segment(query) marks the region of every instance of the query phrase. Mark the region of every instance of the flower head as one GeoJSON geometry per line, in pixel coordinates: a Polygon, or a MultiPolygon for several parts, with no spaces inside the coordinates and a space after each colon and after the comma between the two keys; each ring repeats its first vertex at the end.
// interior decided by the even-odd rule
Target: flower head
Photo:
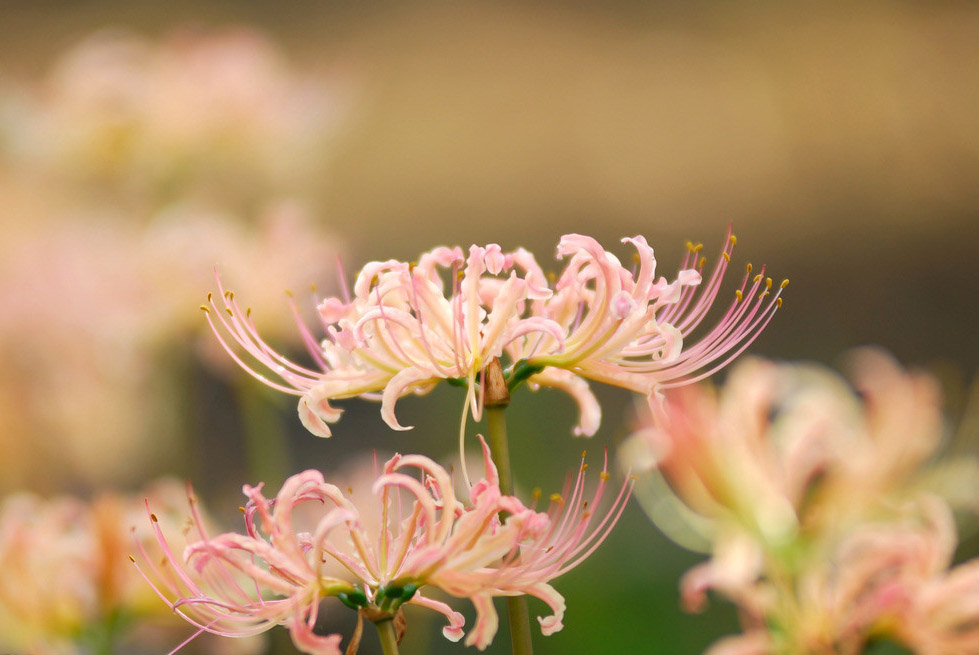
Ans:
{"type": "MultiPolygon", "coordinates": [[[[172,639],[180,624],[160,604],[124,557],[134,539],[156,558],[155,538],[149,529],[129,530],[127,526],[143,511],[143,499],[104,492],[90,503],[71,496],[45,499],[24,492],[5,497],[0,504],[0,617],[0,652],[85,654],[96,648],[93,639],[107,640],[124,653],[138,643],[143,647],[161,647],[164,640],[172,639]]],[[[175,481],[160,481],[144,489],[143,497],[151,498],[167,530],[180,530],[182,517],[183,486],[175,481]]]]}
{"type": "Polygon", "coordinates": [[[493,596],[535,595],[549,604],[554,614],[539,620],[545,635],[561,629],[565,601],[548,582],[578,564],[596,548],[616,522],[628,496],[629,484],[624,485],[611,509],[600,518],[592,516],[609,477],[605,471],[590,504],[584,500],[584,467],[567,502],[559,499],[548,513],[539,512],[500,492],[496,471],[484,442],[485,477],[470,488],[468,504],[456,496],[449,472],[422,455],[397,455],[388,461],[370,486],[378,506],[375,512],[364,511],[352,502],[353,490],[343,491],[312,469],[289,478],[272,501],[263,495],[261,486],[245,486],[245,534],[227,533],[210,537],[194,512],[197,537],[178,558],[151,513],[157,537],[167,556],[162,568],[144,557],[145,576],[173,610],[203,631],[229,636],[257,634],[279,623],[289,628],[294,644],[303,652],[321,655],[339,654],[340,634],[320,635],[313,632],[322,599],[332,597],[375,618],[391,618],[404,602],[425,607],[446,615],[445,636],[454,641],[463,637],[464,617],[444,603],[423,594],[427,585],[457,597],[470,598],[478,615],[465,643],[484,649],[491,642],[498,628],[493,596]]]}
{"type": "Polygon", "coordinates": [[[383,419],[394,429],[404,429],[393,414],[396,401],[406,393],[425,393],[441,380],[459,381],[469,388],[468,402],[476,419],[481,409],[477,387],[486,366],[497,357],[505,360],[505,375],[511,389],[526,380],[533,388],[551,385],[573,395],[582,412],[575,434],[593,435],[600,423],[600,409],[585,380],[591,379],[631,389],[657,402],[661,390],[704,377],[726,364],[754,340],[781,305],[781,287],[772,290],[772,280],[761,273],[752,277],[750,266],[725,315],[706,335],[692,345],[688,343],[717,297],[736,239],[730,235],[710,276],[703,282],[704,259],[692,243],[676,280],[656,279],[654,253],[642,236],[624,240],[636,248],[637,269],[628,269],[590,237],[566,234],[559,243],[558,256],[568,258],[567,267],[552,285],[532,254],[522,248],[505,254],[498,245],[472,246],[467,256],[460,248],[436,248],[412,264],[392,260],[367,264],[358,275],[351,297],[323,299],[318,307],[326,338],[318,342],[302,323],[301,330],[317,367],[309,368],[292,362],[269,346],[257,333],[248,310],[243,312],[230,292],[220,291],[221,307],[209,295],[208,318],[226,349],[246,370],[271,387],[300,396],[299,411],[304,425],[315,434],[326,437],[342,412],[332,401],[355,396],[381,399],[383,419]],[[249,358],[273,372],[273,379],[252,367],[249,358]]]}
{"type": "Polygon", "coordinates": [[[643,499],[664,531],[675,533],[684,526],[703,540],[712,557],[686,574],[681,585],[685,607],[696,612],[705,606],[707,589],[715,589],[738,604],[747,633],[719,643],[712,653],[861,653],[872,637],[885,636],[916,647],[916,652],[969,653],[961,647],[979,615],[979,604],[958,611],[942,601],[939,594],[954,588],[967,595],[979,577],[966,568],[945,575],[956,546],[954,522],[949,503],[936,492],[958,495],[975,486],[975,468],[960,477],[945,476],[940,487],[922,470],[941,442],[942,422],[935,381],[923,375],[905,372],[884,354],[867,348],[852,356],[852,386],[839,376],[814,367],[749,360],[737,365],[721,391],[695,386],[674,392],[662,411],[637,436],[656,465],[649,482],[657,489],[643,499]]]}

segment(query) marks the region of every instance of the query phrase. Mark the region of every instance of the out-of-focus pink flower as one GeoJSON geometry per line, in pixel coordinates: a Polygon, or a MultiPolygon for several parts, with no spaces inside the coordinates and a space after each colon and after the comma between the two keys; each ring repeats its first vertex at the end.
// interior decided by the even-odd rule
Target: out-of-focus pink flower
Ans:
{"type": "Polygon", "coordinates": [[[781,287],[772,292],[772,279],[747,273],[721,322],[692,346],[684,342],[700,325],[717,296],[736,239],[729,237],[711,276],[702,284],[700,246],[692,246],[676,281],[656,280],[653,252],[642,237],[627,239],[637,250],[638,271],[634,274],[590,237],[567,235],[559,243],[558,254],[571,259],[552,289],[533,255],[522,249],[504,254],[498,245],[471,246],[468,257],[458,248],[438,248],[422,256],[417,264],[392,261],[367,263],[355,281],[353,297],[327,298],[318,305],[326,338],[320,343],[301,325],[316,369],[292,363],[268,345],[230,293],[220,291],[220,307],[212,297],[209,319],[229,353],[247,370],[269,386],[301,397],[298,410],[305,426],[316,435],[330,436],[329,424],[338,420],[342,411],[331,404],[333,400],[357,396],[382,399],[382,415],[391,428],[402,429],[393,412],[396,400],[409,392],[423,393],[444,379],[466,383],[473,415],[479,417],[480,403],[474,388],[487,364],[502,355],[507,360],[504,374],[511,388],[526,380],[533,386],[552,386],[570,392],[582,409],[576,434],[593,435],[600,421],[600,409],[584,378],[621,386],[657,399],[661,390],[704,377],[727,363],[751,343],[781,305],[781,287]],[[277,377],[273,380],[252,368],[234,344],[277,377]]]}
{"type": "MultiPolygon", "coordinates": [[[[172,481],[161,481],[147,487],[139,498],[106,493],[89,503],[68,496],[47,500],[26,493],[7,497],[0,505],[0,620],[0,650],[34,655],[90,652],[96,646],[87,640],[100,636],[122,650],[135,643],[160,646],[173,640],[180,623],[163,609],[128,561],[134,538],[158,559],[155,537],[148,528],[128,529],[143,508],[143,498],[151,498],[168,530],[179,530],[182,526],[183,485],[172,481]]],[[[243,641],[236,652],[245,652],[255,645],[243,641]]]]}
{"type": "Polygon", "coordinates": [[[910,610],[894,628],[905,642],[921,655],[974,655],[979,653],[979,559],[973,559],[928,580],[914,595],[910,610]]]}
{"type": "MultiPolygon", "coordinates": [[[[942,422],[935,381],[926,376],[902,371],[893,360],[875,350],[861,350],[851,358],[852,387],[840,377],[812,366],[777,365],[755,359],[737,365],[720,393],[704,387],[679,389],[636,437],[663,482],[655,493],[682,507],[680,515],[709,542],[712,558],[685,574],[682,584],[683,600],[688,610],[699,611],[705,606],[707,589],[714,589],[738,604],[747,632],[719,647],[718,652],[744,652],[798,653],[859,655],[871,637],[883,635],[907,644],[930,643],[940,654],[943,643],[955,643],[955,634],[968,630],[971,609],[959,614],[935,602],[948,579],[944,574],[956,547],[955,529],[948,502],[930,490],[924,466],[941,442],[942,422]],[[938,613],[948,619],[946,625],[929,632],[923,624],[942,626],[938,613]]],[[[665,507],[647,497],[649,507],[665,507]]]]}
{"type": "MultiPolygon", "coordinates": [[[[161,365],[161,357],[172,361],[174,349],[189,350],[195,340],[207,346],[202,352],[205,363],[227,368],[229,362],[211,338],[199,340],[203,326],[195,310],[201,287],[211,279],[217,263],[228,277],[247,285],[261,302],[283,299],[288,288],[304,288],[314,280],[329,280],[338,248],[336,240],[315,226],[299,204],[282,202],[271,206],[249,225],[232,215],[184,206],[161,213],[148,228],[99,216],[82,221],[50,221],[22,228],[0,244],[0,354],[2,395],[10,402],[9,431],[23,433],[18,444],[7,450],[14,470],[0,481],[0,487],[14,486],[28,470],[33,487],[46,485],[29,461],[44,462],[44,475],[98,483],[135,481],[143,464],[174,457],[168,446],[177,429],[172,400],[179,366],[161,365]]],[[[297,338],[290,317],[262,323],[263,330],[284,339],[297,338]]]]}
{"type": "Polygon", "coordinates": [[[628,482],[605,515],[592,517],[609,477],[605,470],[590,503],[584,500],[584,468],[565,501],[556,497],[549,513],[539,513],[500,491],[496,471],[484,442],[485,477],[470,488],[469,504],[457,499],[449,473],[422,455],[397,455],[388,461],[372,484],[379,510],[363,513],[339,487],[326,483],[319,471],[309,470],[288,479],[273,501],[266,498],[259,487],[244,486],[249,501],[244,510],[246,534],[227,533],[211,537],[197,520],[197,541],[188,544],[181,559],[174,553],[152,514],[154,528],[167,559],[162,568],[144,555],[141,569],[162,598],[178,613],[201,630],[228,636],[258,634],[279,623],[289,628],[294,644],[304,652],[322,655],[339,654],[340,635],[318,635],[313,632],[322,598],[332,597],[378,621],[393,617],[404,602],[429,608],[446,615],[445,636],[454,641],[462,638],[464,618],[444,603],[421,594],[424,585],[473,601],[478,617],[465,642],[484,650],[495,636],[498,620],[493,604],[494,596],[533,595],[547,602],[555,614],[540,620],[542,632],[547,635],[561,629],[565,601],[548,582],[578,564],[600,544],[616,521],[628,496],[628,482]],[[309,526],[300,524],[312,516],[310,508],[318,509],[309,526]],[[407,474],[413,468],[421,477],[407,474]]]}
{"type": "Polygon", "coordinates": [[[721,393],[702,387],[688,387],[671,394],[664,413],[637,434],[674,492],[696,513],[717,523],[719,532],[740,530],[767,544],[790,541],[801,526],[813,533],[828,530],[834,535],[842,533],[893,494],[900,496],[911,477],[939,444],[941,416],[935,382],[923,375],[906,373],[882,353],[868,350],[856,353],[852,359],[854,384],[862,399],[838,376],[811,366],[782,366],[759,360],[748,360],[735,367],[721,393]]]}
{"type": "Polygon", "coordinates": [[[309,184],[330,150],[325,146],[346,103],[337,90],[296,72],[273,42],[258,32],[240,27],[214,31],[177,30],[156,43],[130,32],[105,30],[89,36],[61,58],[36,102],[26,126],[33,138],[25,138],[26,156],[44,172],[110,186],[121,195],[151,202],[194,194],[221,194],[228,200],[296,189],[296,184],[309,184]]]}

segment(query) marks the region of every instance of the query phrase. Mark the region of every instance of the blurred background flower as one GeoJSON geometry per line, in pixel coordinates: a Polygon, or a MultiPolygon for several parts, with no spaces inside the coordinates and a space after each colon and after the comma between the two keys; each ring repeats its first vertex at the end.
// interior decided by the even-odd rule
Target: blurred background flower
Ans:
{"type": "MultiPolygon", "coordinates": [[[[901,361],[931,368],[942,388],[955,451],[975,451],[979,409],[968,415],[969,380],[978,368],[979,207],[979,6],[958,2],[907,3],[898,0],[740,5],[719,2],[471,4],[228,3],[62,2],[51,0],[0,9],[0,478],[1,491],[73,492],[86,499],[111,488],[132,490],[161,473],[186,476],[215,507],[234,506],[242,482],[280,484],[289,474],[312,465],[326,468],[369,449],[421,451],[439,460],[452,451],[462,391],[444,388],[398,405],[400,422],[418,427],[410,434],[388,432],[371,404],[351,402],[330,443],[310,438],[295,420],[294,409],[220,358],[199,310],[217,267],[227,285],[249,301],[263,334],[289,349],[296,335],[284,293],[335,295],[338,253],[348,275],[369,260],[408,259],[436,244],[500,243],[506,251],[522,245],[547,263],[560,234],[581,232],[607,244],[641,233],[652,244],[662,271],[677,270],[685,238],[709,243],[731,223],[758,261],[793,279],[791,296],[751,351],[771,357],[828,361],[855,344],[881,343],[901,361]]],[[[697,558],[664,540],[633,505],[601,550],[561,581],[568,602],[567,629],[537,641],[538,652],[696,652],[739,627],[730,607],[688,617],[678,608],[677,579],[697,558]],[[644,563],[622,574],[621,561],[644,563]]],[[[522,485],[558,489],[565,470],[546,463],[574,461],[582,444],[566,437],[575,419],[571,400],[547,391],[516,396],[508,412],[516,478],[522,485]]],[[[630,429],[631,398],[619,389],[598,389],[605,420],[588,447],[617,446],[630,429]]],[[[434,623],[421,652],[448,652],[434,623]]],[[[979,551],[975,533],[962,530],[960,557],[979,551]]],[[[272,653],[290,648],[272,635],[272,653]]],[[[928,611],[948,615],[937,599],[928,611]]],[[[488,652],[505,651],[503,635],[488,652]]],[[[612,250],[627,262],[629,247],[612,250]]]]}

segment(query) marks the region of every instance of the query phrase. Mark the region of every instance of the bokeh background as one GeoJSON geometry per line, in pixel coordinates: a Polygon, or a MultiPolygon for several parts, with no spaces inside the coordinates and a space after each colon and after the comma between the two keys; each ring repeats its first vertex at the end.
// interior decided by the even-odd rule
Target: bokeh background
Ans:
{"type": "MultiPolygon", "coordinates": [[[[341,476],[358,456],[402,450],[451,459],[462,391],[449,387],[399,404],[399,416],[414,432],[391,433],[371,403],[351,401],[329,442],[305,434],[295,417],[293,401],[266,390],[224,359],[198,310],[218,270],[275,344],[297,346],[285,288],[308,310],[315,294],[337,293],[337,259],[348,275],[373,259],[413,259],[433,246],[492,242],[531,249],[546,264],[562,233],[586,232],[621,254],[618,238],[643,233],[654,247],[663,273],[677,267],[687,238],[719,250],[730,222],[739,238],[735,262],[765,263],[776,277],[790,277],[785,306],[751,351],[762,356],[833,364],[848,347],[880,343],[905,364],[931,369],[945,386],[951,433],[975,450],[969,385],[979,365],[979,7],[971,2],[753,2],[467,3],[57,2],[42,1],[0,7],[0,490],[91,496],[108,489],[133,492],[160,475],[191,479],[217,520],[234,521],[241,483],[265,479],[273,490],[285,476],[311,464],[341,476]]],[[[718,602],[705,615],[687,616],[677,608],[679,574],[701,558],[668,543],[634,505],[601,550],[556,585],[570,600],[564,631],[535,641],[539,653],[695,653],[738,626],[732,609],[718,602]]],[[[517,483],[557,490],[583,449],[613,451],[630,430],[633,400],[624,392],[601,390],[605,419],[597,436],[586,442],[570,437],[573,405],[559,394],[521,392],[509,411],[517,483]]],[[[424,615],[411,615],[405,653],[459,652],[424,615]]],[[[290,653],[285,631],[273,631],[268,652],[290,653]]],[[[354,618],[343,610],[328,620],[349,635],[354,618]]],[[[975,536],[965,535],[963,554],[979,552],[975,536]]],[[[505,631],[488,652],[507,653],[505,631]]]]}

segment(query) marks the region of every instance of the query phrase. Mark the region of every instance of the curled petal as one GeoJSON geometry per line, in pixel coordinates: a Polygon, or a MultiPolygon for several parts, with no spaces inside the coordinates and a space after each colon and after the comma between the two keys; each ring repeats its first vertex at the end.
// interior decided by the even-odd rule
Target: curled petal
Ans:
{"type": "Polygon", "coordinates": [[[311,400],[307,394],[301,398],[298,405],[298,413],[301,422],[306,429],[316,436],[327,438],[331,437],[332,433],[328,425],[329,422],[337,422],[343,410],[331,407],[325,398],[311,405],[311,400]]]}
{"type": "Polygon", "coordinates": [[[448,624],[443,629],[443,635],[449,640],[453,642],[458,642],[462,637],[464,633],[462,628],[465,624],[465,617],[460,613],[451,609],[446,603],[422,596],[421,594],[416,594],[408,603],[417,605],[440,612],[448,619],[448,624]]]}
{"type": "Polygon", "coordinates": [[[571,395],[579,407],[579,421],[574,430],[575,436],[593,436],[599,427],[601,420],[601,407],[585,380],[569,371],[555,368],[548,367],[538,374],[531,377],[529,381],[535,384],[560,389],[571,395]]]}
{"type": "Polygon", "coordinates": [[[339,634],[323,635],[314,634],[315,613],[309,621],[297,613],[292,619],[289,625],[290,636],[296,648],[302,652],[312,655],[341,655],[340,644],[342,639],[339,634]]]}
{"type": "Polygon", "coordinates": [[[473,595],[471,600],[476,610],[476,618],[474,626],[466,637],[465,645],[469,646],[473,645],[480,650],[485,650],[497,633],[499,621],[491,595],[473,595]]]}
{"type": "Polygon", "coordinates": [[[649,290],[655,275],[655,270],[656,262],[652,248],[648,244],[645,238],[641,235],[635,237],[622,239],[622,243],[631,243],[637,250],[640,265],[638,278],[636,281],[633,296],[636,300],[647,299],[649,296],[649,290]]]}
{"type": "Polygon", "coordinates": [[[321,301],[317,307],[319,315],[325,324],[334,324],[340,321],[347,313],[352,305],[344,302],[338,298],[331,297],[321,301]]]}
{"type": "Polygon", "coordinates": [[[563,629],[563,619],[566,608],[565,598],[547,583],[538,583],[527,589],[527,594],[534,596],[544,601],[552,609],[552,615],[545,617],[538,616],[537,619],[541,627],[541,631],[543,635],[548,636],[563,629]]]}
{"type": "Polygon", "coordinates": [[[410,391],[412,387],[416,387],[425,382],[429,382],[434,378],[430,372],[414,368],[405,368],[392,377],[383,391],[381,412],[382,418],[392,429],[400,431],[412,429],[413,426],[402,426],[398,421],[394,413],[397,400],[410,391]]]}

